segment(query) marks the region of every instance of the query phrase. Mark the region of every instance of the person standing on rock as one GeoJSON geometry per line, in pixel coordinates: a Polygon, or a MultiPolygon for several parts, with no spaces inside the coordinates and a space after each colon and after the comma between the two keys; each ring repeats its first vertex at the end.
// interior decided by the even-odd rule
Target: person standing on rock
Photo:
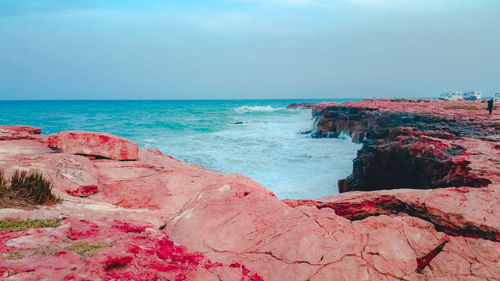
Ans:
{"type": "Polygon", "coordinates": [[[488,99],[487,105],[488,103],[488,107],[489,115],[492,115],[493,105],[494,101],[492,97],[489,101],[488,99]]]}

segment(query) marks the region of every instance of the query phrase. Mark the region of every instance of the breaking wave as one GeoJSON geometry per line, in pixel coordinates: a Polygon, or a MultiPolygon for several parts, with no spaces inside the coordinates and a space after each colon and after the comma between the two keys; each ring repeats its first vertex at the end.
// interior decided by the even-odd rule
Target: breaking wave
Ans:
{"type": "Polygon", "coordinates": [[[353,143],[349,137],[333,139],[321,138],[311,138],[310,134],[313,127],[310,110],[296,110],[286,109],[287,105],[298,100],[207,100],[195,101],[182,101],[0,101],[0,123],[29,124],[39,127],[47,134],[68,130],[103,131],[127,138],[142,148],[151,147],[159,150],[180,160],[223,172],[244,174],[275,193],[278,198],[312,199],[337,193],[337,181],[348,176],[352,171],[352,161],[361,145],[353,143]]]}
{"type": "Polygon", "coordinates": [[[261,106],[250,106],[244,105],[246,106],[241,106],[233,110],[238,113],[258,112],[271,112],[280,110],[284,110],[287,108],[283,107],[273,107],[269,105],[261,106]]]}

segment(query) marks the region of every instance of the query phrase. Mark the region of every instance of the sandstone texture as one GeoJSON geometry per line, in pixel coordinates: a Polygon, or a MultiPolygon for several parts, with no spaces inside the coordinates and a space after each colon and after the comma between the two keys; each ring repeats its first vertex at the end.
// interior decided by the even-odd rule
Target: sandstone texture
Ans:
{"type": "Polygon", "coordinates": [[[39,134],[41,134],[41,130],[39,128],[29,127],[31,126],[13,125],[2,125],[4,126],[0,126],[0,140],[10,140],[26,138],[30,138],[37,139],[39,134]]]}
{"type": "MultiPolygon", "coordinates": [[[[342,185],[344,193],[311,200],[280,200],[271,192],[245,176],[212,171],[177,160],[154,149],[137,149],[135,145],[123,145],[132,151],[116,148],[117,136],[98,141],[101,133],[64,132],[45,138],[36,131],[0,140],[0,168],[7,178],[18,169],[36,169],[53,182],[53,193],[62,200],[57,204],[26,209],[0,208],[0,219],[58,219],[58,226],[18,231],[0,230],[0,279],[7,280],[356,280],[500,280],[500,201],[498,116],[487,117],[484,110],[442,109],[455,103],[377,100],[358,103],[314,105],[312,110],[317,119],[316,137],[335,136],[342,132],[350,133],[355,141],[363,142],[363,147],[354,163],[354,174],[342,185]],[[390,179],[356,173],[357,169],[381,174],[381,162],[387,170],[404,165],[405,177],[390,179]],[[120,154],[105,154],[108,149],[120,154]]],[[[16,127],[0,126],[3,135],[15,136],[16,127]]]]}
{"type": "Polygon", "coordinates": [[[49,147],[60,152],[108,158],[118,160],[138,160],[138,150],[137,145],[125,139],[110,134],[104,133],[77,131],[63,131],[49,136],[48,143],[49,147]]]}

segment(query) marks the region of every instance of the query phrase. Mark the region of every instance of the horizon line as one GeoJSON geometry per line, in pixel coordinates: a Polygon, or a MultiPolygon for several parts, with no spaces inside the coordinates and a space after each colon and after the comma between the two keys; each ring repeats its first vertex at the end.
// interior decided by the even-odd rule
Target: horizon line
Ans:
{"type": "Polygon", "coordinates": [[[242,99],[234,98],[223,98],[201,99],[0,99],[0,102],[13,101],[214,101],[218,100],[229,101],[237,100],[242,101],[273,100],[328,100],[351,99],[358,99],[356,100],[371,99],[422,99],[435,98],[433,97],[372,97],[338,97],[334,98],[266,98],[262,99],[246,98],[242,99]]]}

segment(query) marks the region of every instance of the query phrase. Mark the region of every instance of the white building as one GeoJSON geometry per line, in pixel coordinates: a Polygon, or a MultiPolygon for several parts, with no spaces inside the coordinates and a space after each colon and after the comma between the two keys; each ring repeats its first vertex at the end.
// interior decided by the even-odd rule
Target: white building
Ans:
{"type": "Polygon", "coordinates": [[[466,92],[463,94],[463,98],[466,100],[481,100],[482,95],[481,92],[475,91],[471,92],[466,92]]]}

